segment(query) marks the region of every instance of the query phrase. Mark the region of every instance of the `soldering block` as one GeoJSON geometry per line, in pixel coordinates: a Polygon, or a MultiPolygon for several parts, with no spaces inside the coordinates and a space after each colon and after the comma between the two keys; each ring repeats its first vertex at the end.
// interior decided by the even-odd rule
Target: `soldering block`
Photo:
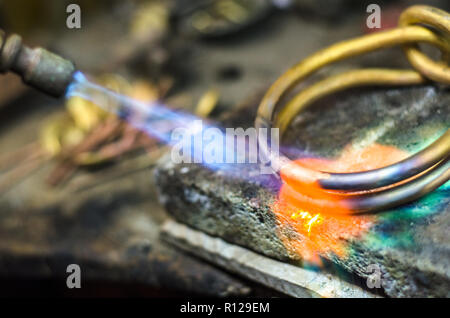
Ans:
{"type": "MultiPolygon", "coordinates": [[[[320,225],[307,235],[298,231],[300,219],[292,218],[282,218],[274,210],[281,181],[274,176],[260,174],[258,165],[245,164],[237,165],[230,170],[212,170],[200,164],[173,164],[170,152],[159,162],[155,175],[161,201],[170,215],[178,221],[234,244],[240,245],[272,258],[300,265],[312,260],[304,258],[314,252],[320,256],[319,260],[329,261],[362,278],[362,282],[372,278],[369,288],[377,285],[373,278],[379,271],[381,279],[380,285],[388,297],[450,297],[450,182],[416,202],[373,215],[353,216],[343,223],[325,216],[324,220],[330,224],[328,232],[320,233],[320,225]]],[[[413,153],[423,148],[450,127],[450,94],[448,89],[431,86],[402,88],[353,90],[324,99],[298,115],[287,132],[283,142],[285,148],[300,150],[304,156],[318,156],[331,159],[340,157],[349,146],[366,146],[374,143],[413,153]]],[[[256,113],[257,103],[225,115],[222,121],[223,127],[251,127],[256,113]]],[[[313,264],[320,264],[316,258],[313,264]]]]}

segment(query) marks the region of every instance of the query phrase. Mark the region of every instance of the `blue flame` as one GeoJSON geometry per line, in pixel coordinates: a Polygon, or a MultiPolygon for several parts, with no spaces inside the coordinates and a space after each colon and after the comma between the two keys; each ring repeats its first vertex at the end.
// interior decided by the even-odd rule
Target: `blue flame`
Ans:
{"type": "Polygon", "coordinates": [[[191,114],[174,111],[167,108],[158,102],[147,103],[138,101],[126,96],[117,93],[88,80],[84,74],[80,72],[74,73],[74,80],[67,90],[66,94],[66,98],[77,96],[90,101],[110,113],[113,113],[125,120],[137,128],[145,132],[150,136],[157,139],[163,143],[170,144],[172,131],[176,128],[181,127],[189,128],[190,124],[199,119],[191,114]]]}
{"type": "Polygon", "coordinates": [[[143,132],[163,143],[175,147],[182,145],[181,152],[185,162],[202,163],[211,169],[227,169],[231,165],[226,163],[255,163],[254,159],[255,153],[246,145],[243,153],[241,148],[236,147],[238,137],[229,138],[222,128],[186,112],[170,109],[160,102],[145,103],[109,90],[91,81],[81,72],[75,72],[73,83],[68,87],[66,98],[77,96],[90,101],[110,113],[115,114],[143,132]]]}

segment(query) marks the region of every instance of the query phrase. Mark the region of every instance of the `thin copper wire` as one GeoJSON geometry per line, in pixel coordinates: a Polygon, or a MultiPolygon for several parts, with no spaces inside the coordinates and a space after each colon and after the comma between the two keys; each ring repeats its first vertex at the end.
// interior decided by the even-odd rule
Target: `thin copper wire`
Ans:
{"type": "MultiPolygon", "coordinates": [[[[450,16],[447,12],[428,6],[412,6],[402,13],[399,27],[388,31],[380,32],[335,44],[312,55],[290,69],[277,80],[268,91],[260,104],[255,122],[256,128],[266,128],[279,127],[282,135],[298,112],[315,101],[325,96],[348,88],[366,85],[411,85],[420,84],[430,80],[445,84],[450,84],[450,68],[442,62],[435,62],[424,55],[417,47],[417,43],[428,43],[439,48],[445,57],[450,56],[450,16]],[[329,64],[354,56],[395,45],[403,45],[407,57],[411,64],[417,71],[409,70],[369,69],[355,70],[332,76],[309,87],[300,92],[278,111],[278,102],[301,81],[319,69],[329,64]],[[419,23],[426,26],[413,25],[419,23]]],[[[339,202],[353,212],[369,212],[387,208],[416,199],[438,187],[449,180],[450,166],[448,159],[450,152],[450,132],[448,129],[441,137],[424,150],[404,160],[389,166],[378,169],[355,173],[331,173],[312,170],[298,165],[290,169],[288,180],[300,180],[305,184],[318,183],[323,189],[342,191],[347,191],[339,202]]],[[[260,137],[259,142],[261,150],[272,162],[272,167],[278,171],[289,162],[289,158],[273,153],[267,141],[260,137]]]]}

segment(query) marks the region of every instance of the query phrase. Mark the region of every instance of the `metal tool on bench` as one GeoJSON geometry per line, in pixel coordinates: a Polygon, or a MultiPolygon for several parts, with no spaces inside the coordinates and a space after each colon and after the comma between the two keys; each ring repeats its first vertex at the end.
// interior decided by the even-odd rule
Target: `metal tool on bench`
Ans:
{"type": "MultiPolygon", "coordinates": [[[[448,64],[450,53],[450,13],[428,6],[412,6],[404,11],[401,15],[398,28],[361,37],[335,44],[312,55],[290,69],[277,80],[267,92],[260,105],[255,123],[256,128],[266,128],[279,127],[281,136],[297,113],[313,102],[326,95],[349,88],[367,85],[414,85],[424,83],[430,80],[447,85],[450,84],[450,68],[448,64]],[[303,90],[284,105],[279,107],[279,101],[301,81],[324,66],[348,58],[379,49],[393,46],[403,45],[405,55],[415,70],[370,69],[354,70],[329,77],[303,90]],[[446,62],[435,62],[423,54],[416,45],[423,42],[439,47],[446,62]]],[[[318,198],[309,198],[330,211],[350,211],[354,213],[371,212],[385,209],[415,200],[440,186],[450,179],[450,133],[448,129],[441,137],[425,149],[404,160],[383,168],[355,173],[332,173],[314,170],[298,165],[289,165],[289,170],[285,172],[284,181],[295,188],[296,183],[318,186],[338,199],[331,202],[324,202],[318,198]]],[[[286,157],[273,153],[269,142],[259,136],[259,144],[264,153],[272,162],[272,166],[278,173],[291,161],[286,157]]]]}

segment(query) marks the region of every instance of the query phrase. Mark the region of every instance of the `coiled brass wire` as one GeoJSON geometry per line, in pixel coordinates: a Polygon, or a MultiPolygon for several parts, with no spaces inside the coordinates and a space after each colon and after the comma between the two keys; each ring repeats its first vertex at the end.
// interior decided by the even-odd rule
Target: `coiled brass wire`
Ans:
{"type": "MultiPolygon", "coordinates": [[[[282,135],[298,112],[322,97],[348,88],[366,85],[410,85],[419,84],[432,80],[446,85],[450,84],[450,69],[445,62],[436,62],[430,59],[419,50],[417,43],[428,43],[440,49],[446,59],[450,54],[450,13],[428,6],[412,6],[404,11],[401,15],[398,28],[365,36],[335,44],[312,55],[290,69],[273,84],[264,97],[259,107],[255,123],[256,129],[278,127],[282,135]],[[313,73],[326,65],[365,53],[397,45],[403,45],[406,57],[415,70],[365,69],[350,71],[329,77],[301,91],[281,108],[277,110],[279,101],[300,82],[313,73]]],[[[391,207],[414,200],[440,186],[450,178],[450,133],[448,129],[441,137],[424,150],[402,161],[386,167],[357,173],[332,173],[312,170],[304,167],[291,165],[287,182],[299,180],[303,183],[318,183],[324,190],[345,191],[339,203],[355,213],[375,211],[391,207]]],[[[271,161],[275,170],[279,170],[290,161],[285,157],[272,153],[268,141],[260,137],[259,142],[260,148],[271,161]]]]}

